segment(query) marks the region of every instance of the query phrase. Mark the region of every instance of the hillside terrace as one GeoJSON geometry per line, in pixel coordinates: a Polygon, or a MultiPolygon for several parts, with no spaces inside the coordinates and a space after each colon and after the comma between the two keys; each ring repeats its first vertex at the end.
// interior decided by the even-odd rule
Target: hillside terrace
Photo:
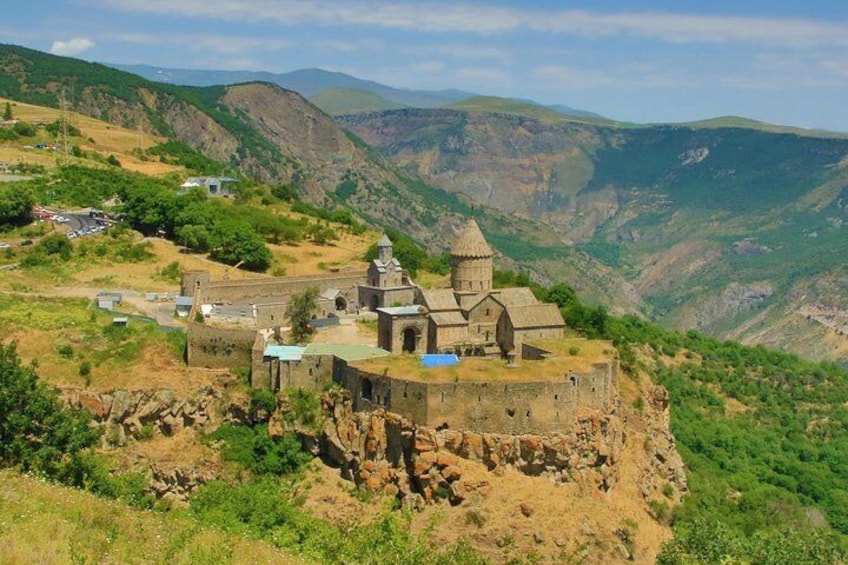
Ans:
{"type": "Polygon", "coordinates": [[[581,374],[590,372],[594,369],[593,364],[614,362],[616,358],[614,347],[610,341],[590,340],[582,338],[566,338],[561,340],[532,342],[532,345],[550,353],[541,360],[516,359],[514,366],[507,366],[502,359],[487,357],[461,357],[458,364],[452,366],[424,367],[420,356],[404,354],[349,362],[349,366],[364,372],[381,375],[392,378],[421,382],[523,382],[560,381],[571,372],[581,374]],[[576,351],[576,355],[569,352],[576,351]]]}

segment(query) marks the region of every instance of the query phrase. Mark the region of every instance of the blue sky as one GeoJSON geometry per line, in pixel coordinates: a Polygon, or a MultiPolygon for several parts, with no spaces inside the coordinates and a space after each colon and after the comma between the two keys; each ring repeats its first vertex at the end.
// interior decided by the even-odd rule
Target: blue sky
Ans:
{"type": "Polygon", "coordinates": [[[709,2],[596,0],[576,2],[545,0],[474,2],[435,0],[393,2],[344,0],[92,0],[4,0],[0,41],[95,61],[187,68],[283,71],[314,67],[344,72],[394,86],[419,89],[456,88],[491,95],[532,99],[545,104],[563,104],[600,113],[614,119],[639,122],[675,122],[733,114],[783,124],[848,132],[848,3],[843,0],[714,0],[709,2]]]}

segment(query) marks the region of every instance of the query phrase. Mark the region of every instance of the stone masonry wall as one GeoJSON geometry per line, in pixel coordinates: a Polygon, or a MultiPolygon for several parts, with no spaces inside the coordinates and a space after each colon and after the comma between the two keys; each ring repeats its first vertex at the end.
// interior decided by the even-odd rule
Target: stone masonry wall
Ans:
{"type": "Polygon", "coordinates": [[[328,273],[324,275],[319,275],[299,277],[281,277],[269,279],[233,281],[212,281],[199,287],[196,302],[201,303],[208,303],[247,300],[255,301],[262,299],[277,298],[304,291],[308,287],[316,287],[320,290],[335,288],[344,291],[355,286],[366,282],[366,271],[358,271],[353,273],[328,273]]]}
{"type": "Polygon", "coordinates": [[[562,376],[561,380],[528,382],[498,382],[494,381],[445,383],[409,381],[349,368],[342,377],[342,384],[353,394],[353,405],[356,410],[370,410],[381,408],[401,414],[419,424],[436,428],[472,430],[479,432],[516,433],[545,433],[570,428],[580,408],[604,410],[616,401],[617,368],[612,363],[595,363],[592,371],[582,374],[570,373],[562,376]]]}
{"type": "Polygon", "coordinates": [[[189,320],[186,332],[187,340],[187,362],[189,366],[200,367],[228,368],[247,367],[251,366],[251,352],[256,336],[255,330],[249,329],[221,328],[189,320]]]}

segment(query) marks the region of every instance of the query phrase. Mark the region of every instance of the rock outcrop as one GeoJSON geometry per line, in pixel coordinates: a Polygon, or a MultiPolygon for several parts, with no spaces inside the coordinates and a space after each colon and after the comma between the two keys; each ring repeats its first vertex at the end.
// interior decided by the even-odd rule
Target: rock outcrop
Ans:
{"type": "MultiPolygon", "coordinates": [[[[322,398],[327,417],[318,436],[301,432],[306,442],[315,446],[315,451],[331,463],[341,467],[342,475],[369,491],[390,493],[413,505],[443,497],[455,505],[461,502],[472,492],[487,485],[463,481],[461,459],[482,463],[493,472],[509,467],[531,476],[544,476],[557,483],[578,482],[604,492],[614,487],[618,479],[618,465],[625,438],[622,422],[614,412],[586,411],[579,414],[572,430],[546,435],[512,435],[453,430],[435,430],[417,425],[399,415],[381,410],[368,413],[352,411],[348,392],[332,392],[322,398]]],[[[274,418],[268,427],[273,431],[280,432],[279,418],[274,418]]]]}
{"type": "Polygon", "coordinates": [[[239,421],[247,412],[246,407],[223,402],[221,391],[211,387],[203,387],[191,398],[180,398],[172,389],[96,392],[76,389],[66,389],[61,392],[62,399],[70,406],[89,410],[96,423],[105,429],[101,440],[103,448],[108,449],[126,445],[127,438],[142,439],[150,436],[155,432],[168,436],[172,435],[187,427],[203,430],[211,429],[228,420],[239,421]]]}
{"type": "Polygon", "coordinates": [[[688,483],[685,472],[685,464],[676,449],[676,441],[670,430],[670,414],[669,410],[670,396],[668,390],[660,385],[655,385],[647,392],[645,400],[647,408],[645,412],[647,427],[647,435],[646,448],[651,455],[642,470],[638,486],[646,499],[659,496],[665,485],[670,485],[675,489],[673,493],[667,491],[662,495],[679,501],[688,491],[688,483]]]}

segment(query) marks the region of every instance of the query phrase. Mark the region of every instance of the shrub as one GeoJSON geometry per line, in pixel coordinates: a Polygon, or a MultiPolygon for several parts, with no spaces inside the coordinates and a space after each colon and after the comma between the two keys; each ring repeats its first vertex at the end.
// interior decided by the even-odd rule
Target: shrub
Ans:
{"type": "Polygon", "coordinates": [[[298,470],[311,459],[310,455],[302,450],[299,442],[293,434],[285,434],[281,437],[273,437],[269,435],[267,426],[259,425],[255,427],[223,425],[210,435],[211,439],[222,440],[225,444],[221,451],[221,455],[225,460],[237,462],[244,466],[254,473],[279,475],[292,473],[298,470]]]}
{"type": "Polygon", "coordinates": [[[57,478],[67,477],[70,470],[79,463],[78,456],[83,449],[94,444],[100,432],[87,426],[91,416],[87,413],[69,408],[58,400],[56,392],[37,378],[34,365],[22,366],[14,343],[7,345],[0,344],[0,466],[16,466],[57,478]]]}

